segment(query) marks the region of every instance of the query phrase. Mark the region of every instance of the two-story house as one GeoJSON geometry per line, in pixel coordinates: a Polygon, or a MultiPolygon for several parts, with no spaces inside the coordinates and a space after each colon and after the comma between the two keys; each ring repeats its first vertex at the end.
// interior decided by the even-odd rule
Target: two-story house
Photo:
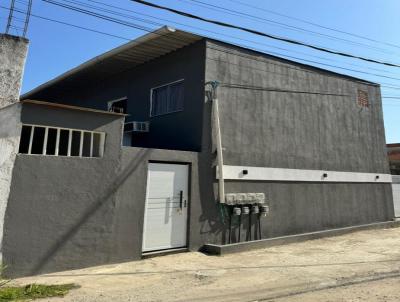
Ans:
{"type": "Polygon", "coordinates": [[[14,164],[11,189],[4,222],[3,259],[13,275],[22,275],[139,259],[144,255],[169,250],[198,250],[206,244],[226,244],[389,221],[394,217],[390,172],[387,160],[380,88],[378,84],[291,61],[194,34],[169,28],[162,28],[94,58],[21,96],[21,130],[19,151],[14,164]]]}

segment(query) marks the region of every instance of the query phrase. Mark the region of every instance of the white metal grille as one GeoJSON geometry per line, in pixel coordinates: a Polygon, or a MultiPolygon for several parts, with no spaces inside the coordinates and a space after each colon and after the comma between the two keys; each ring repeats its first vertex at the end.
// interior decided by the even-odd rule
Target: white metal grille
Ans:
{"type": "Polygon", "coordinates": [[[75,129],[68,128],[52,127],[37,125],[24,124],[22,127],[19,150],[19,154],[38,155],[67,156],[82,157],[102,157],[104,153],[105,133],[101,132],[75,129]]]}

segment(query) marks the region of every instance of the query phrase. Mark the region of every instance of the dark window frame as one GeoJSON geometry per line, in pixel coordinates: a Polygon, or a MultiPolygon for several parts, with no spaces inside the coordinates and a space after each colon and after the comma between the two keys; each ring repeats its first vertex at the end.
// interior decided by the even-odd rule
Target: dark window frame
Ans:
{"type": "MultiPolygon", "coordinates": [[[[175,81],[151,88],[150,93],[150,109],[149,116],[151,117],[155,117],[184,111],[185,90],[184,85],[184,79],[180,79],[175,81]],[[167,88],[171,87],[171,86],[182,83],[183,87],[183,99],[180,107],[176,110],[172,110],[154,114],[154,110],[153,109],[155,105],[154,104],[153,96],[155,90],[163,88],[167,88]]],[[[169,98],[167,102],[171,100],[169,98]]],[[[167,96],[170,97],[170,95],[167,96]]]]}

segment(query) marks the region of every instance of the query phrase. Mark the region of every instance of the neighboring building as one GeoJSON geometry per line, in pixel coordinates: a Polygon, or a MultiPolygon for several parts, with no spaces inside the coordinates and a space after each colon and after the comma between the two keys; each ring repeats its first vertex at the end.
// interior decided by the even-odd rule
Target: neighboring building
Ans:
{"type": "Polygon", "coordinates": [[[390,170],[392,175],[400,175],[400,143],[398,144],[387,144],[387,151],[388,153],[390,170]]]}
{"type": "Polygon", "coordinates": [[[178,30],[163,28],[91,60],[22,96],[18,105],[22,107],[20,148],[14,164],[11,189],[4,225],[3,257],[11,275],[24,275],[139,259],[146,253],[177,248],[197,250],[207,243],[227,244],[233,242],[275,237],[392,220],[394,216],[390,173],[387,160],[380,89],[377,84],[294,62],[178,30]],[[246,213],[248,205],[255,211],[270,209],[270,213],[264,218],[257,214],[242,214],[241,224],[232,214],[239,210],[246,213]]]}
{"type": "Polygon", "coordinates": [[[393,193],[393,197],[395,212],[395,216],[400,219],[400,144],[387,144],[387,149],[389,161],[390,169],[391,171],[393,184],[392,185],[393,193]]]}

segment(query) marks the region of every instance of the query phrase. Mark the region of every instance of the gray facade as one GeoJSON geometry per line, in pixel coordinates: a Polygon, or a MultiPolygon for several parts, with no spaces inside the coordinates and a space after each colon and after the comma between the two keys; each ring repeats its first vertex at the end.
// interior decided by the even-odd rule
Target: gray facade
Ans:
{"type": "MultiPolygon", "coordinates": [[[[392,220],[394,216],[391,184],[378,178],[390,174],[386,154],[380,90],[376,84],[292,62],[197,36],[185,36],[191,43],[181,44],[173,50],[133,66],[123,68],[115,63],[113,71],[97,72],[105,66],[110,67],[118,56],[118,52],[79,69],[24,96],[31,99],[105,110],[109,101],[126,96],[128,100],[126,121],[150,121],[150,132],[134,136],[133,147],[121,147],[124,118],[118,115],[23,103],[22,123],[102,131],[107,132],[104,158],[77,158],[18,155],[15,162],[9,206],[6,213],[4,257],[10,268],[9,275],[27,275],[106,263],[141,259],[148,162],[186,163],[190,165],[190,196],[189,200],[188,249],[197,250],[207,243],[222,244],[239,241],[239,228],[236,220],[229,239],[229,208],[218,203],[215,141],[210,98],[205,84],[210,81],[220,81],[218,92],[224,166],[247,167],[252,175],[255,168],[273,168],[279,173],[290,168],[307,176],[308,171],[323,171],[346,174],[347,180],[275,180],[261,177],[250,180],[228,178],[225,182],[225,193],[264,193],[271,212],[262,222],[262,233],[265,238],[392,220]],[[184,79],[185,90],[183,111],[150,118],[150,88],[184,79]],[[358,102],[359,89],[368,95],[369,107],[362,107],[358,102]],[[358,180],[371,175],[376,176],[373,180],[358,180]]],[[[243,219],[241,239],[256,231],[256,219],[249,225],[249,219],[243,219]]]]}
{"type": "MultiPolygon", "coordinates": [[[[224,161],[225,165],[252,166],[312,170],[376,173],[390,174],[387,161],[380,89],[377,85],[360,81],[298,64],[295,64],[214,41],[207,41],[206,81],[218,80],[222,83],[233,84],[246,84],[257,87],[270,87],[283,90],[319,92],[349,95],[344,97],[339,96],[316,95],[224,87],[219,88],[220,114],[224,161]],[[367,90],[371,104],[369,108],[361,108],[357,103],[357,89],[367,90]]],[[[390,183],[349,183],[271,182],[227,181],[226,192],[262,192],[266,194],[271,208],[271,215],[265,220],[263,233],[271,237],[391,220],[393,216],[393,206],[390,183]]]]}

